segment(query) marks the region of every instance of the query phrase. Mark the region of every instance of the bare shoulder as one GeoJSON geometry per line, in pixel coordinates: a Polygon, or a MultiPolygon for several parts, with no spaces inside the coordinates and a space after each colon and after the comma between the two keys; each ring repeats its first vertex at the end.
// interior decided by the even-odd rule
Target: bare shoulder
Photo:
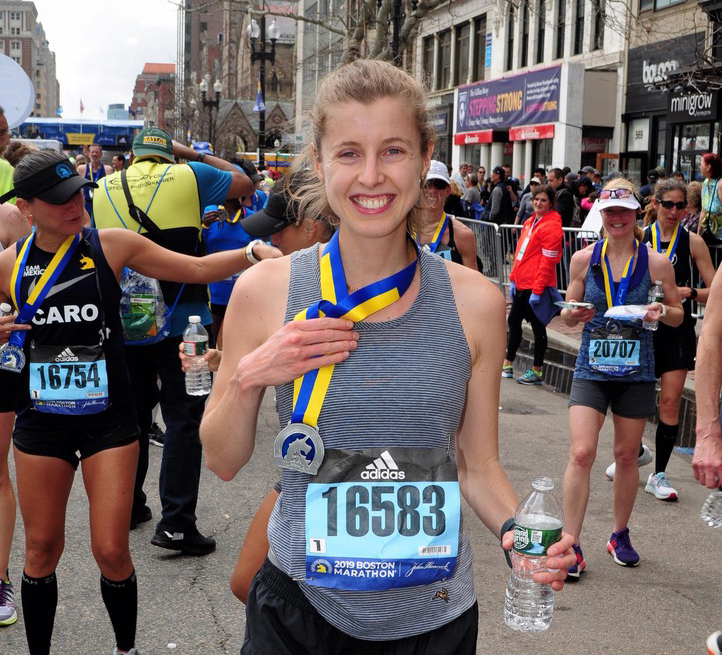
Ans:
{"type": "Polygon", "coordinates": [[[495,314],[499,312],[504,315],[506,306],[505,299],[498,287],[489,280],[481,273],[462,265],[453,262],[445,261],[451,284],[458,312],[464,329],[468,333],[467,327],[481,326],[489,319],[490,313],[495,314]]]}
{"type": "Polygon", "coordinates": [[[10,297],[10,282],[12,273],[16,259],[16,247],[12,245],[0,253],[0,290],[8,297],[10,297]]]}
{"type": "Polygon", "coordinates": [[[592,256],[595,244],[590,244],[590,245],[574,253],[570,261],[570,264],[576,264],[580,266],[588,266],[591,261],[592,256]]]}
{"type": "Polygon", "coordinates": [[[457,241],[471,242],[475,242],[475,236],[473,230],[457,218],[452,218],[453,224],[455,240],[457,241]]]}
{"type": "Polygon", "coordinates": [[[78,166],[77,169],[78,174],[82,177],[85,175],[86,169],[86,165],[84,164],[82,164],[78,166]]]}
{"type": "Polygon", "coordinates": [[[673,274],[673,267],[668,257],[649,248],[649,268],[653,278],[657,274],[663,273],[664,274],[673,274]]]}

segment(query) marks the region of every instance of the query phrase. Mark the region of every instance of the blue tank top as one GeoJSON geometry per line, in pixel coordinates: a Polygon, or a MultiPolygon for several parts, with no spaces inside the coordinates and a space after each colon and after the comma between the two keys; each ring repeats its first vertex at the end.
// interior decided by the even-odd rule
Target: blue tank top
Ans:
{"type": "MultiPolygon", "coordinates": [[[[317,426],[326,448],[354,451],[372,448],[452,449],[466,399],[466,391],[471,369],[470,353],[456,307],[445,263],[432,253],[420,252],[421,284],[419,293],[411,308],[400,318],[378,323],[361,321],[354,327],[360,334],[359,348],[335,369],[317,426]]],[[[435,629],[452,621],[475,602],[470,545],[461,525],[458,541],[458,557],[453,576],[440,583],[382,590],[352,590],[306,585],[305,499],[310,475],[282,469],[282,496],[276,504],[269,521],[268,535],[271,547],[284,572],[294,579],[317,611],[335,627],[356,638],[374,641],[398,639],[435,629]],[[453,602],[431,600],[443,585],[453,602]]],[[[320,297],[318,246],[292,254],[290,284],[285,323],[320,297]]],[[[293,382],[276,388],[280,424],[286,426],[292,414],[293,382]]]]}
{"type": "MultiPolygon", "coordinates": [[[[603,240],[599,240],[595,246],[586,276],[584,301],[593,303],[596,311],[593,319],[584,325],[581,343],[576,362],[574,377],[580,379],[603,381],[645,382],[655,381],[654,368],[653,332],[643,328],[641,323],[611,321],[603,316],[608,308],[602,273],[601,253],[603,240]],[[590,361],[590,344],[593,362],[596,354],[600,361],[603,354],[617,356],[617,351],[602,353],[596,331],[608,329],[613,332],[620,325],[629,331],[629,339],[624,339],[625,357],[627,348],[632,348],[634,343],[638,338],[638,351],[634,348],[633,358],[626,361],[639,361],[634,371],[622,377],[606,374],[592,368],[590,361]]],[[[652,284],[648,267],[648,251],[646,247],[640,247],[638,251],[638,260],[631,278],[625,305],[646,305],[649,290],[652,284]]]]}
{"type": "MultiPolygon", "coordinates": [[[[207,227],[203,227],[202,234],[208,254],[225,251],[245,248],[253,239],[241,225],[240,221],[233,223],[226,221],[215,221],[207,227]]],[[[240,272],[221,281],[209,284],[211,303],[222,305],[228,304],[235,282],[240,274],[240,272]]]]}

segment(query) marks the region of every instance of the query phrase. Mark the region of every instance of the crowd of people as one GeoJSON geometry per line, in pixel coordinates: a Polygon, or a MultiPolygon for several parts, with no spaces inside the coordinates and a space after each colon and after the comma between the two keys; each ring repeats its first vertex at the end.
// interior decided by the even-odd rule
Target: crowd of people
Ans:
{"type": "MultiPolygon", "coordinates": [[[[534,333],[534,364],[516,381],[541,386],[549,320],[558,313],[568,326],[584,324],[569,402],[570,454],[563,485],[565,532],[549,550],[548,569],[533,576],[558,591],[587,568],[580,539],[600,430],[610,407],[614,424],[614,463],[606,470],[614,488],[614,519],[607,548],[617,565],[638,565],[628,526],[639,484],[639,467],[653,458],[641,439],[646,421],[658,411],[654,470],[644,489],[663,501],[679,498],[665,474],[678,431],[680,401],[687,372],[695,368],[696,337],[690,301],[709,304],[700,349],[707,353],[705,384],[698,384],[699,425],[693,472],[702,485],[717,488],[722,474],[719,396],[722,379],[722,290],[708,246],[722,237],[722,164],[716,155],[705,155],[699,189],[655,172],[640,191],[622,175],[604,180],[595,169],[536,168],[525,189],[504,164],[487,171],[464,163],[456,173],[434,157],[434,135],[423,89],[406,73],[385,62],[360,59],[329,74],[317,94],[307,146],[284,177],[272,182],[248,160],[225,161],[208,143],[180,144],[153,126],[137,134],[129,158],[117,153],[109,166],[99,145],[88,147],[82,164],[52,152],[9,146],[0,165],[0,299],[14,308],[0,326],[0,626],[16,623],[15,592],[9,575],[16,500],[7,465],[11,440],[26,541],[20,595],[30,655],[49,655],[58,596],[56,568],[64,549],[65,510],[76,469],[81,465],[89,504],[89,530],[102,596],[115,635],[114,654],[140,655],[136,644],[138,585],[127,533],[153,517],[144,488],[156,405],[166,427],[159,483],[161,511],[150,544],[202,557],[217,547],[196,525],[203,450],[208,468],[225,481],[235,477],[252,456],[264,389],[275,386],[281,430],[273,446],[280,479],[258,506],[231,577],[232,591],[247,605],[243,653],[327,653],[395,652],[475,653],[479,624],[471,549],[462,529],[461,498],[508,551],[512,547],[516,496],[497,453],[500,379],[512,377],[525,319],[534,333]],[[483,274],[480,249],[467,218],[520,226],[509,283],[511,305],[483,274]],[[191,315],[200,317],[216,345],[204,355],[216,376],[209,398],[185,393],[182,331],[191,315]],[[579,226],[595,204],[602,218],[602,238],[572,256],[563,300],[555,270],[564,253],[564,227],[579,226]],[[356,506],[389,491],[367,475],[369,469],[404,470],[405,486],[383,502],[392,519],[359,521],[356,506]],[[346,576],[336,561],[404,571],[398,576],[346,576]],[[143,333],[130,338],[123,309],[128,298],[146,320],[143,333]],[[135,302],[128,269],[157,286],[156,294],[135,302]],[[637,321],[609,319],[605,313],[624,305],[637,321]],[[440,544],[445,552],[431,568],[421,553],[440,544]],[[456,600],[428,606],[434,592],[456,600]],[[653,285],[661,284],[663,297],[648,301],[653,285]],[[694,266],[704,284],[692,286],[694,266]]],[[[0,146],[7,147],[7,126],[0,108],[0,146]]]]}

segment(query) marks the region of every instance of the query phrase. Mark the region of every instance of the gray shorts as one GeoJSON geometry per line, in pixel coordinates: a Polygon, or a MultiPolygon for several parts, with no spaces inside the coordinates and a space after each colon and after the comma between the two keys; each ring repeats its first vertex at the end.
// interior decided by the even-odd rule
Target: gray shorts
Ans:
{"type": "Polygon", "coordinates": [[[655,382],[598,381],[574,378],[571,389],[568,406],[578,405],[589,407],[606,415],[607,409],[610,405],[613,414],[626,418],[646,418],[654,415],[656,411],[656,401],[655,382]]]}

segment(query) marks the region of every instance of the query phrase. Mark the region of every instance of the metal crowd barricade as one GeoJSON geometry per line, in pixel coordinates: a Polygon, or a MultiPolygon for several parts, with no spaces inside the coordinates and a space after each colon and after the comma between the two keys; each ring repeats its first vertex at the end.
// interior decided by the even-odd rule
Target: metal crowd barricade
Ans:
{"type": "MultiPolygon", "coordinates": [[[[708,245],[713,266],[717,270],[722,262],[722,245],[708,245]]],[[[691,282],[692,288],[701,288],[705,286],[700,274],[696,266],[692,265],[691,268],[691,282]]],[[[692,315],[696,318],[703,318],[704,314],[705,305],[692,300],[692,315]]]]}
{"type": "MultiPolygon", "coordinates": [[[[509,285],[509,278],[513,265],[515,252],[522,226],[506,224],[500,226],[493,223],[463,218],[458,218],[474,231],[477,243],[477,253],[483,264],[485,276],[496,284],[505,295],[509,285]]],[[[563,228],[564,235],[561,260],[557,266],[557,287],[564,296],[568,286],[569,264],[573,254],[598,240],[597,232],[573,228],[563,228]]]]}

